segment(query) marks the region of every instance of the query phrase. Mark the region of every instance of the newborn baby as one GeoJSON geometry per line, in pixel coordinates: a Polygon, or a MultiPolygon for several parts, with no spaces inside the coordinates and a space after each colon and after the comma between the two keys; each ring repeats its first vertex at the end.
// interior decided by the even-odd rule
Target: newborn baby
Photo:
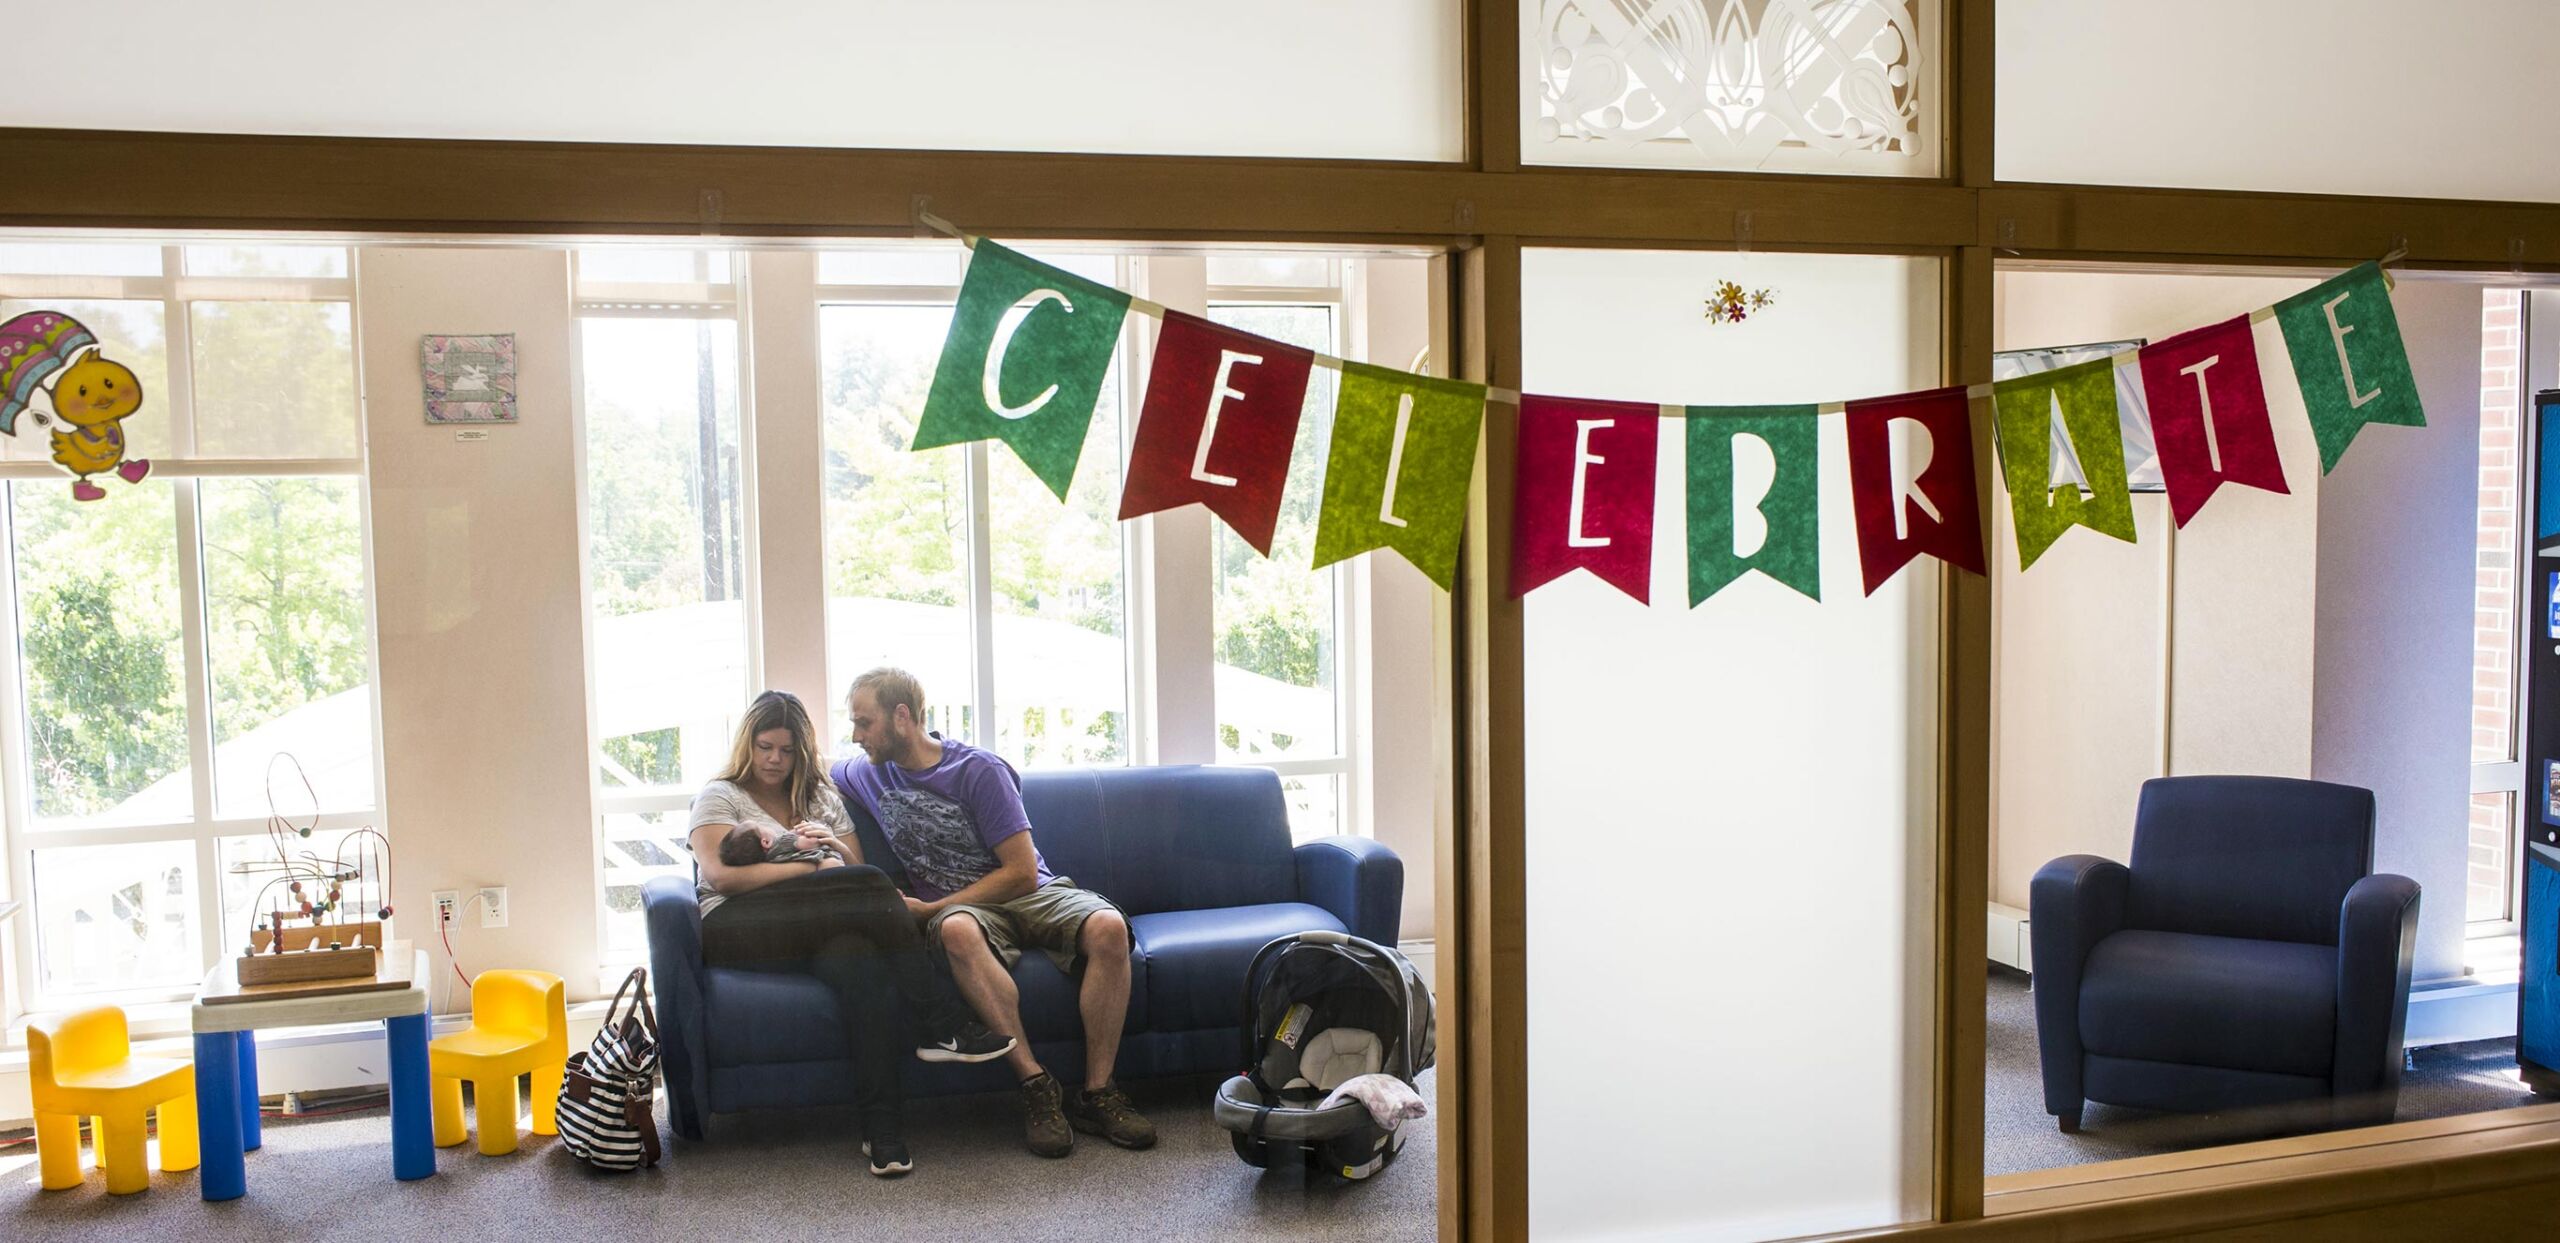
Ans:
{"type": "Polygon", "coordinates": [[[761,863],[813,861],[824,867],[841,861],[833,851],[814,841],[804,841],[800,834],[742,825],[734,828],[722,838],[718,853],[719,860],[724,866],[741,867],[761,863]]]}

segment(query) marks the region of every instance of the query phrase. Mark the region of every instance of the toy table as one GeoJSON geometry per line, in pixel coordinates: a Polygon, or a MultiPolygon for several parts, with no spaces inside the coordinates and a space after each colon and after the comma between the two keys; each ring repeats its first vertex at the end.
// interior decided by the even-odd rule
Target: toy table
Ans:
{"type": "Polygon", "coordinates": [[[235,964],[227,958],[209,973],[192,1009],[201,1153],[200,1189],[205,1201],[231,1200],[245,1195],[245,1152],[261,1146],[255,1030],[377,1020],[386,1027],[394,1176],[400,1180],[423,1179],[436,1173],[429,1096],[427,954],[404,941],[392,942],[375,977],[244,987],[237,983],[235,964]]]}

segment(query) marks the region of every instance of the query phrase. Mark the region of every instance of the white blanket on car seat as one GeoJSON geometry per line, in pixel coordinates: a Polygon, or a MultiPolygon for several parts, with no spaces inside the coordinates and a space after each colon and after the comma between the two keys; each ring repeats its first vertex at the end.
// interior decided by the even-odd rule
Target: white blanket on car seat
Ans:
{"type": "Polygon", "coordinates": [[[1356,1099],[1364,1105],[1379,1126],[1393,1131],[1404,1119],[1426,1116],[1427,1107],[1416,1091],[1397,1076],[1383,1073],[1371,1073],[1357,1076],[1342,1082],[1325,1098],[1320,1107],[1330,1107],[1344,1098],[1356,1099]]]}

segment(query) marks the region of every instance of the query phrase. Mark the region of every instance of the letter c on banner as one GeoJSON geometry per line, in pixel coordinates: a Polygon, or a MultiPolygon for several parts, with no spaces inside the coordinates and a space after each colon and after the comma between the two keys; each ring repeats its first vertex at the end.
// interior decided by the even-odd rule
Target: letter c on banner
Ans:
{"type": "Polygon", "coordinates": [[[1054,382],[1027,403],[1018,407],[1007,406],[1002,400],[999,382],[1003,362],[1015,332],[1043,302],[1056,301],[1070,315],[1075,311],[1073,303],[1059,290],[1042,287],[1015,303],[1015,308],[1024,312],[1020,317],[1007,316],[1000,320],[987,355],[983,379],[983,396],[988,409],[1000,417],[1015,420],[1028,417],[1043,408],[1060,390],[1054,382]]]}

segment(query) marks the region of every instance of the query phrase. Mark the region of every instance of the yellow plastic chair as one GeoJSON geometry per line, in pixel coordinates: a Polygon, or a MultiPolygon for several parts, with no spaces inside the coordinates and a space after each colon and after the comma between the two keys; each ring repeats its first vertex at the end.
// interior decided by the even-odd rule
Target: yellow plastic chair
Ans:
{"type": "Polygon", "coordinates": [[[146,1161],[147,1114],[158,1108],[161,1170],[172,1173],[196,1169],[200,1161],[194,1071],[191,1060],[132,1056],[126,1016],[119,1007],[103,1006],[67,1014],[35,1018],[29,1023],[30,1081],[42,1186],[46,1190],[70,1189],[83,1184],[78,1118],[91,1116],[94,1143],[110,1194],[125,1195],[147,1190],[150,1181],[146,1161]]]}
{"type": "Polygon", "coordinates": [[[472,982],[472,1025],[468,1030],[430,1041],[429,1067],[433,1081],[433,1133],[437,1147],[451,1147],[465,1140],[460,1081],[473,1080],[481,1154],[502,1155],[514,1152],[518,1146],[516,1077],[532,1075],[532,1131],[545,1135],[556,1134],[556,1111],[567,1055],[565,988],[562,978],[542,971],[488,970],[472,982]]]}

